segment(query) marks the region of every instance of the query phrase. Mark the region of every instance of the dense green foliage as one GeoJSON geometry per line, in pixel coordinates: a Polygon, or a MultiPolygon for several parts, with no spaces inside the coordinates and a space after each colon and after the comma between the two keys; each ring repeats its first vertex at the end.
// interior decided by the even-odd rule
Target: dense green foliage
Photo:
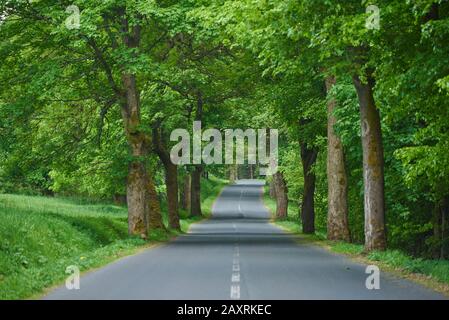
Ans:
{"type": "Polygon", "coordinates": [[[267,90],[265,82],[259,89],[266,93],[263,98],[269,99],[268,108],[276,113],[277,122],[272,116],[267,118],[288,135],[288,143],[281,159],[281,169],[286,177],[291,201],[301,203],[302,175],[298,159],[298,140],[307,141],[320,149],[314,171],[318,177],[315,198],[317,228],[325,232],[327,211],[326,136],[323,126],[325,122],[325,101],[333,96],[337,101],[336,117],[338,121],[336,129],[344,144],[349,183],[349,217],[351,234],[354,242],[362,242],[364,237],[363,208],[362,150],[360,142],[360,129],[359,102],[350,77],[355,73],[372,68],[376,80],[375,99],[381,114],[383,141],[385,152],[385,184],[387,235],[390,248],[399,248],[415,255],[447,257],[449,238],[447,222],[449,187],[447,156],[449,152],[447,139],[449,118],[447,78],[449,71],[448,39],[449,27],[449,4],[445,1],[379,1],[375,4],[380,8],[380,30],[370,30],[365,27],[367,2],[363,1],[317,1],[227,1],[214,3],[215,10],[202,11],[208,26],[218,23],[223,26],[225,40],[234,41],[254,53],[271,88],[267,90]],[[337,84],[327,96],[323,93],[323,80],[329,72],[337,76],[337,84]],[[353,48],[362,47],[366,52],[352,58],[353,48]],[[305,125],[297,126],[301,117],[309,120],[305,125]],[[440,211],[445,215],[445,222],[437,217],[440,211]]]}

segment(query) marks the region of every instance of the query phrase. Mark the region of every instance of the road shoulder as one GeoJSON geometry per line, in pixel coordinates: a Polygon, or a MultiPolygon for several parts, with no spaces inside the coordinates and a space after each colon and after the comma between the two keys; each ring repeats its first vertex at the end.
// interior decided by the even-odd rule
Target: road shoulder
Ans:
{"type": "Polygon", "coordinates": [[[294,236],[295,242],[302,245],[312,245],[323,249],[331,254],[346,257],[354,262],[366,265],[376,265],[384,272],[388,272],[391,276],[408,280],[440,293],[449,298],[449,284],[429,275],[408,270],[400,266],[395,266],[385,261],[378,259],[372,259],[355,245],[342,242],[336,242],[327,240],[322,237],[315,235],[306,235],[300,232],[300,226],[299,222],[285,221],[276,221],[273,209],[273,203],[270,203],[265,188],[261,195],[261,201],[270,214],[272,224],[283,231],[294,236]]]}

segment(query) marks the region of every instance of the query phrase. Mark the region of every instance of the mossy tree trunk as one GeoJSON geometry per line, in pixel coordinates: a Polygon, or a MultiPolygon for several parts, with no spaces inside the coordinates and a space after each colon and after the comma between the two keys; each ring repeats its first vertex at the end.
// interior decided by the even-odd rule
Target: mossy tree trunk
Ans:
{"type": "Polygon", "coordinates": [[[273,199],[275,199],[276,195],[276,191],[275,186],[274,174],[271,178],[270,182],[269,183],[269,196],[273,199]]]}
{"type": "Polygon", "coordinates": [[[184,177],[182,183],[181,181],[181,185],[180,202],[181,203],[180,207],[185,210],[189,211],[191,206],[190,204],[191,194],[191,177],[189,173],[187,173],[184,177]]]}
{"type": "MultiPolygon", "coordinates": [[[[124,124],[125,132],[130,149],[132,158],[129,167],[127,182],[128,226],[129,234],[146,236],[148,229],[163,227],[159,205],[157,197],[153,198],[151,192],[155,193],[154,186],[146,168],[146,161],[149,151],[150,139],[140,128],[141,124],[140,103],[140,94],[135,74],[124,71],[122,74],[123,96],[121,104],[121,111],[124,124]],[[157,205],[153,202],[157,200],[157,205]]],[[[123,37],[123,44],[128,48],[135,49],[139,47],[140,39],[140,25],[130,26],[127,19],[123,17],[122,21],[123,37]]]]}
{"type": "Polygon", "coordinates": [[[358,96],[360,108],[363,160],[364,194],[365,230],[365,251],[380,250],[385,250],[387,244],[386,239],[385,216],[384,177],[384,159],[382,139],[380,113],[376,107],[373,92],[374,84],[374,80],[370,72],[366,72],[366,80],[362,81],[360,76],[354,76],[353,80],[358,96]]]}
{"type": "Polygon", "coordinates": [[[287,218],[288,210],[288,192],[286,183],[282,172],[278,171],[273,175],[273,176],[276,198],[276,218],[279,219],[283,219],[287,218]]]}
{"type": "Polygon", "coordinates": [[[162,219],[160,204],[158,195],[155,186],[153,178],[154,177],[148,176],[147,191],[147,216],[148,226],[149,230],[160,229],[165,229],[162,219]]]}
{"type": "MultiPolygon", "coordinates": [[[[335,98],[330,98],[327,103],[328,111],[328,122],[327,131],[328,143],[327,166],[328,192],[328,205],[327,228],[327,238],[330,240],[337,240],[350,241],[350,233],[348,219],[348,182],[345,164],[344,149],[340,138],[335,132],[334,128],[337,122],[334,112],[336,107],[336,102],[335,98]]],[[[329,76],[326,80],[326,89],[329,94],[336,82],[335,77],[329,76]]]]}

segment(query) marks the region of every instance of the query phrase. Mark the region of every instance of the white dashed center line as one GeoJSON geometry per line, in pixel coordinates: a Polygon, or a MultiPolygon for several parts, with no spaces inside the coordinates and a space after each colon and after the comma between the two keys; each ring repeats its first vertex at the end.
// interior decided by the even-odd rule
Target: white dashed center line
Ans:
{"type": "Polygon", "coordinates": [[[240,254],[239,249],[239,244],[235,243],[233,256],[232,273],[231,281],[230,296],[231,299],[236,300],[240,299],[240,262],[239,258],[240,254]]]}
{"type": "MultiPolygon", "coordinates": [[[[234,300],[236,300],[240,299],[240,259],[239,261],[240,255],[239,245],[237,241],[234,246],[233,256],[232,271],[231,283],[230,292],[230,298],[234,300]]],[[[241,202],[243,195],[243,190],[241,190],[240,197],[238,204],[238,211],[241,215],[242,213],[241,202]]],[[[237,231],[237,227],[235,223],[233,223],[233,228],[235,233],[239,233],[237,231]]]]}
{"type": "Polygon", "coordinates": [[[237,300],[240,299],[240,286],[238,285],[232,285],[231,288],[231,299],[237,300]]]}
{"type": "Polygon", "coordinates": [[[240,197],[238,204],[238,211],[241,215],[242,211],[241,206],[241,202],[243,194],[243,190],[241,190],[240,197]]]}

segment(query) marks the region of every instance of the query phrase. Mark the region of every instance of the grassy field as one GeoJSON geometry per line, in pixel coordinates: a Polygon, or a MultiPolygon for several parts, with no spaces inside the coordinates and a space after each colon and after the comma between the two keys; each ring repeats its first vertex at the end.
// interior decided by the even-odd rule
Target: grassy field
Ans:
{"type": "MultiPolygon", "coordinates": [[[[306,235],[302,234],[302,230],[298,214],[299,210],[297,204],[289,205],[288,213],[289,217],[284,220],[274,220],[275,224],[292,233],[300,234],[302,239],[324,247],[333,252],[343,254],[361,262],[371,264],[375,264],[387,271],[396,272],[411,279],[438,290],[449,295],[449,261],[445,260],[429,260],[418,258],[414,258],[398,250],[394,250],[390,249],[382,252],[376,251],[365,254],[363,244],[327,241],[325,231],[318,230],[315,235],[306,235]]],[[[276,209],[276,204],[275,200],[269,197],[269,192],[266,186],[263,199],[265,204],[270,210],[273,216],[276,209]]]]}
{"type": "MultiPolygon", "coordinates": [[[[129,237],[127,233],[127,208],[107,203],[91,202],[84,200],[65,198],[48,198],[44,197],[0,194],[0,299],[19,299],[38,294],[45,288],[62,282],[68,276],[65,272],[67,266],[76,265],[83,271],[101,266],[118,258],[135,252],[139,249],[163,241],[167,241],[177,233],[173,232],[152,233],[148,242],[139,238],[129,237]]],[[[226,181],[212,177],[202,182],[202,205],[205,215],[210,214],[213,201],[226,183],[226,181]]],[[[190,224],[199,220],[190,218],[183,211],[181,223],[183,232],[189,229],[190,224]]]]}

